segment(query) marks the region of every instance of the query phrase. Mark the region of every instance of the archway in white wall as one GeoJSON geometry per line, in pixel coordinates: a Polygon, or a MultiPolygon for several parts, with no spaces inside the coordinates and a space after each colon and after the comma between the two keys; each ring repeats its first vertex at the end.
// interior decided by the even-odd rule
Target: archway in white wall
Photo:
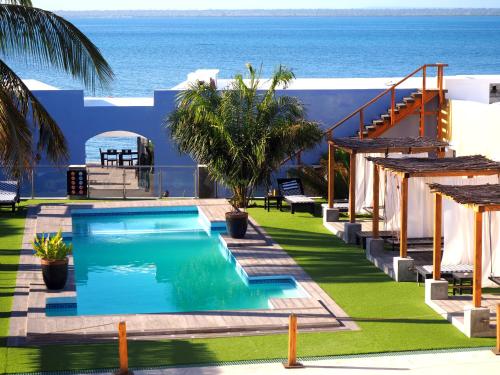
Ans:
{"type": "Polygon", "coordinates": [[[154,162],[154,150],[152,141],[141,135],[133,132],[117,130],[100,133],[90,138],[85,143],[85,161],[88,177],[88,190],[90,198],[140,198],[155,197],[159,194],[156,188],[154,162]]]}
{"type": "Polygon", "coordinates": [[[85,143],[85,164],[89,166],[95,166],[99,165],[104,166],[113,166],[117,163],[111,161],[106,157],[108,152],[114,150],[119,154],[130,151],[132,157],[123,157],[126,161],[126,165],[130,165],[129,159],[133,159],[133,164],[136,165],[146,162],[150,165],[154,164],[152,152],[152,142],[147,138],[137,133],[126,131],[117,130],[115,131],[109,131],[98,134],[93,137],[88,139],[85,143]],[[103,153],[105,156],[103,160],[103,153]]]}

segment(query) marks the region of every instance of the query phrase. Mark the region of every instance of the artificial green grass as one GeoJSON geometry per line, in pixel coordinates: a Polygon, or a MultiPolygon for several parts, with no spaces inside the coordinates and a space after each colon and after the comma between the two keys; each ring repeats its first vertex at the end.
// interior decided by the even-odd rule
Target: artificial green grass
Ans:
{"type": "MultiPolygon", "coordinates": [[[[315,356],[483,346],[494,346],[494,339],[469,339],[427,307],[424,302],[424,289],[413,283],[397,283],[393,281],[368,262],[360,249],[343,244],[322,226],[321,218],[316,218],[306,213],[292,214],[275,210],[268,212],[259,207],[249,209],[251,214],[265,229],[313,278],[346,312],[359,326],[362,330],[325,333],[304,333],[299,335],[299,356],[315,356]]],[[[108,368],[117,367],[117,343],[70,345],[50,345],[39,347],[5,348],[5,339],[15,277],[15,272],[24,224],[24,207],[21,212],[14,215],[6,211],[0,211],[0,336],[4,336],[0,344],[0,373],[108,368]]],[[[287,335],[272,335],[226,338],[142,342],[134,341],[129,343],[129,365],[135,367],[205,363],[223,361],[284,358],[286,354],[287,335]]]]}

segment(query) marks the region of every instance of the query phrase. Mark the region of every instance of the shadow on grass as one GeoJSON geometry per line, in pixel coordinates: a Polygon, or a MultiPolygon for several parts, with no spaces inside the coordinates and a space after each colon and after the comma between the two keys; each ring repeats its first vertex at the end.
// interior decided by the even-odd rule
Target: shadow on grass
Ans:
{"type": "Polygon", "coordinates": [[[389,277],[382,272],[365,259],[365,255],[361,249],[345,244],[330,233],[320,233],[304,230],[289,229],[267,226],[263,226],[267,233],[287,251],[306,272],[318,282],[333,283],[378,282],[388,282],[392,281],[389,277]]]}
{"type": "MultiPolygon", "coordinates": [[[[212,351],[208,349],[207,345],[202,343],[196,343],[186,340],[160,341],[135,341],[131,340],[128,344],[129,365],[131,368],[138,367],[153,367],[174,365],[212,363],[218,360],[212,351]]],[[[118,343],[80,345],[52,345],[39,347],[38,358],[32,358],[45,371],[76,370],[87,369],[109,369],[118,367],[118,343]]]]}

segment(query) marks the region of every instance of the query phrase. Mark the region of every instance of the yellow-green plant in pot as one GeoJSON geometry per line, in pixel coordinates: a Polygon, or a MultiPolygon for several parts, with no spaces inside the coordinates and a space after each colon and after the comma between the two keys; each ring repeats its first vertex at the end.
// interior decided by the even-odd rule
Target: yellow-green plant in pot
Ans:
{"type": "Polygon", "coordinates": [[[43,279],[48,289],[53,290],[63,289],[66,283],[68,274],[68,256],[72,250],[72,244],[67,244],[63,239],[61,228],[56,235],[50,236],[50,234],[36,235],[33,242],[33,246],[35,253],[35,255],[41,259],[41,263],[43,279]]]}

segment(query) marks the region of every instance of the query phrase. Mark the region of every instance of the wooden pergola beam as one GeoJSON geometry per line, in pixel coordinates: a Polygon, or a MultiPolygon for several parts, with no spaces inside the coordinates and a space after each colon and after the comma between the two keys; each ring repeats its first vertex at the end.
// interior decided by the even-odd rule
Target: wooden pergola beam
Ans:
{"type": "Polygon", "coordinates": [[[407,258],[407,244],[408,210],[408,183],[409,177],[405,174],[402,179],[401,185],[400,202],[400,258],[407,258]]]}
{"type": "Polygon", "coordinates": [[[350,159],[349,182],[349,223],[355,223],[356,221],[355,202],[356,204],[356,153],[350,153],[350,159]]]}
{"type": "Polygon", "coordinates": [[[441,262],[442,250],[441,246],[442,230],[442,195],[438,193],[434,193],[434,228],[433,251],[433,276],[434,280],[441,280],[441,262]]]}
{"type": "Polygon", "coordinates": [[[413,154],[427,152],[443,152],[447,149],[445,146],[441,147],[442,146],[411,147],[407,146],[395,147],[376,147],[358,148],[360,147],[352,148],[348,147],[339,145],[335,143],[335,140],[329,142],[329,144],[333,144],[335,148],[336,148],[350,154],[355,153],[360,154],[379,153],[383,154],[390,153],[394,153],[413,154]]]}
{"type": "Polygon", "coordinates": [[[410,177],[463,177],[486,176],[491,175],[497,175],[499,174],[498,170],[452,170],[448,171],[444,169],[439,171],[416,172],[412,172],[393,170],[389,168],[384,168],[400,175],[407,175],[410,177]]]}
{"type": "Polygon", "coordinates": [[[482,291],[482,239],[483,217],[483,212],[475,212],[474,214],[475,218],[474,223],[474,260],[473,283],[473,307],[481,307],[482,291]]]}

